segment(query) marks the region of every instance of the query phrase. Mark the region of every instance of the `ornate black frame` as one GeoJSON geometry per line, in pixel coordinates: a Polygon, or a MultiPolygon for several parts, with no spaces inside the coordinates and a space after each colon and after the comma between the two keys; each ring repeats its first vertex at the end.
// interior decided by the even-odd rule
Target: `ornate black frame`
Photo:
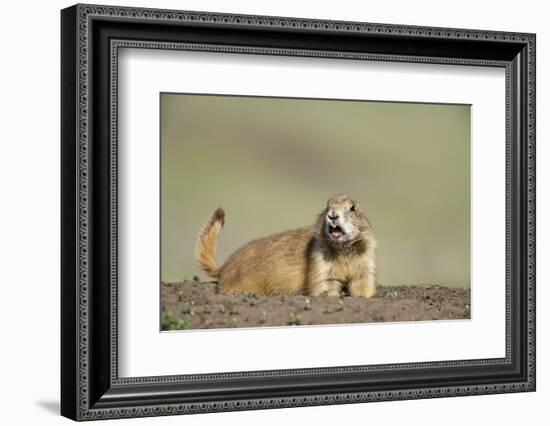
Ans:
{"type": "Polygon", "coordinates": [[[62,159],[61,414],[75,420],[81,420],[284,407],[526,391],[535,391],[535,35],[531,34],[345,22],[82,5],[76,5],[61,11],[62,85],[62,159]],[[376,60],[494,66],[506,68],[507,138],[506,284],[507,288],[506,358],[442,362],[227,373],[190,376],[119,378],[117,371],[117,100],[117,52],[120,47],[203,50],[274,55],[297,55],[362,60],[376,60]]]}

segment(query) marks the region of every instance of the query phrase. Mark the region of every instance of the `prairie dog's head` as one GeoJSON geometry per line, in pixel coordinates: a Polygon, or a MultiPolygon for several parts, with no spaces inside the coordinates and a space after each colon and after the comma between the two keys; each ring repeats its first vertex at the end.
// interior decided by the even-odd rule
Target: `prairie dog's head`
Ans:
{"type": "Polygon", "coordinates": [[[321,215],[322,231],[330,242],[339,243],[341,244],[355,241],[361,238],[364,231],[371,227],[358,202],[345,195],[341,194],[333,197],[328,200],[326,208],[321,215]]]}

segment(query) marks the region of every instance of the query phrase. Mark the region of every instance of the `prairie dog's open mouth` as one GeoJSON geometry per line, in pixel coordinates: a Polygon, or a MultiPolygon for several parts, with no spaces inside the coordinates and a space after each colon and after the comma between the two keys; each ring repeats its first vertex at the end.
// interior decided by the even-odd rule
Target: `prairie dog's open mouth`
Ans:
{"type": "Polygon", "coordinates": [[[331,237],[336,239],[342,237],[345,233],[343,229],[339,226],[334,226],[329,224],[328,227],[328,232],[331,237]]]}

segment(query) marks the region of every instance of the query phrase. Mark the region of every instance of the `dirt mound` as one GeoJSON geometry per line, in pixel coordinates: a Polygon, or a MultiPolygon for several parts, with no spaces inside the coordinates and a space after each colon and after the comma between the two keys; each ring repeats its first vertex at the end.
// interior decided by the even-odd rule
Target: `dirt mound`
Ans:
{"type": "Polygon", "coordinates": [[[191,281],[179,283],[163,283],[161,292],[162,306],[162,330],[195,329],[206,329],[326,324],[341,324],[375,322],[464,319],[470,318],[470,289],[450,288],[438,286],[385,286],[381,288],[377,297],[369,299],[346,297],[340,298],[321,296],[316,297],[304,296],[284,296],[258,297],[254,295],[225,295],[216,293],[216,284],[191,281]]]}

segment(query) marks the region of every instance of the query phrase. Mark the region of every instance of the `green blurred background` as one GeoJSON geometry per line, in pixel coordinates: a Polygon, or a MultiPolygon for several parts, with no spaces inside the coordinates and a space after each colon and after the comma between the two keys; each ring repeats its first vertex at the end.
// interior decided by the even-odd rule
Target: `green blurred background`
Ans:
{"type": "Polygon", "coordinates": [[[198,276],[203,279],[210,279],[197,268],[193,253],[197,233],[215,208],[221,206],[226,210],[226,224],[221,236],[217,258],[220,264],[236,249],[252,239],[289,229],[312,224],[330,196],[337,193],[347,193],[358,200],[369,217],[379,243],[380,283],[388,285],[433,284],[466,287],[470,286],[470,106],[387,102],[346,101],[176,94],[162,93],[161,98],[161,276],[162,282],[174,282],[198,276]]]}

